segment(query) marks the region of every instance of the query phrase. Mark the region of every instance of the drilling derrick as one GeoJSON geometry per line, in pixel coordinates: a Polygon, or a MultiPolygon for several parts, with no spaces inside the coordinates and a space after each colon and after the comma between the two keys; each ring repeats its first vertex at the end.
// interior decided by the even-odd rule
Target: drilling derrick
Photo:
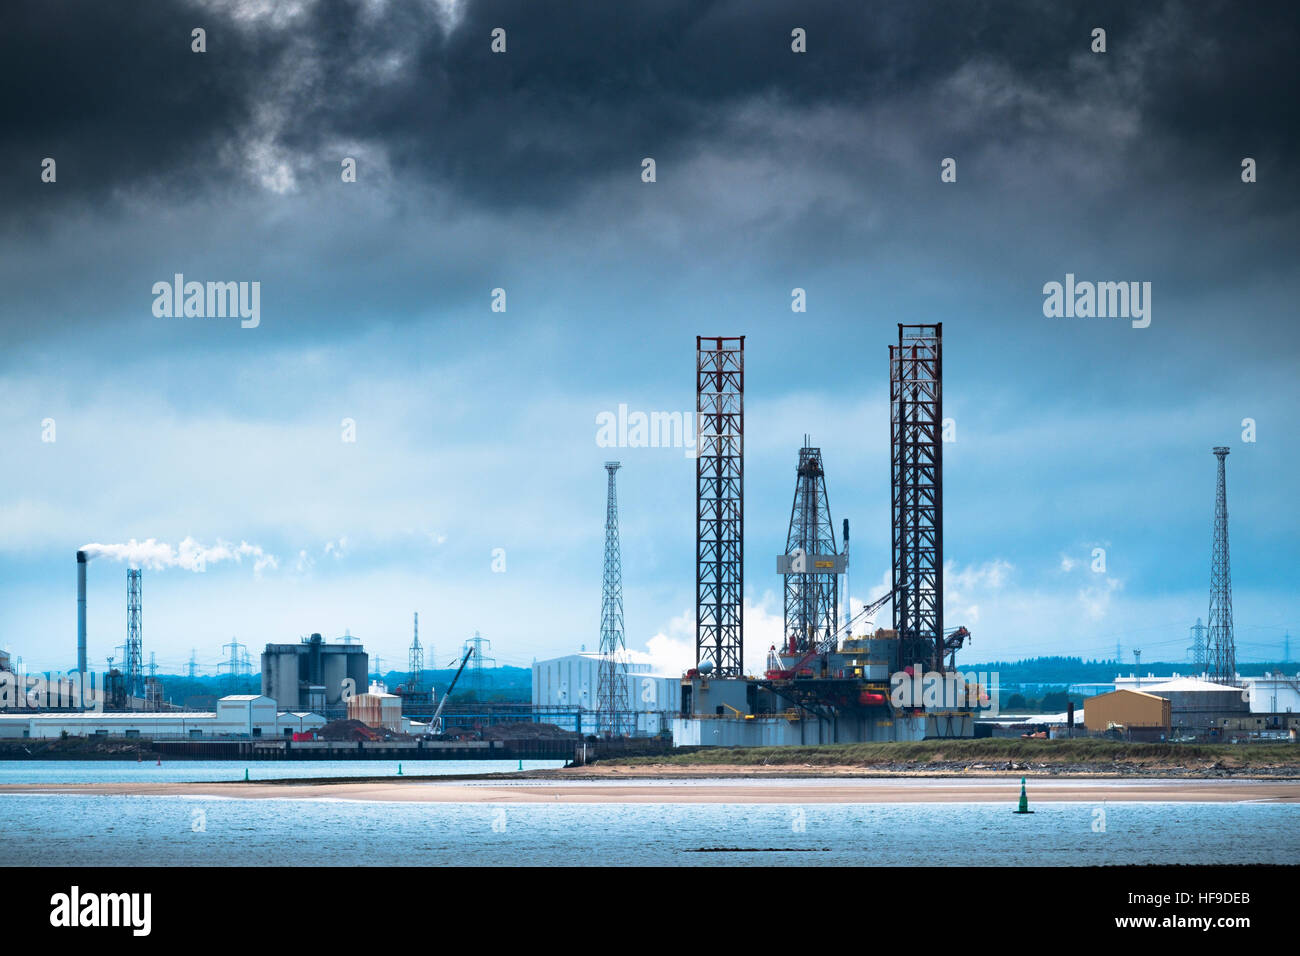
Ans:
{"type": "Polygon", "coordinates": [[[799,453],[796,484],[785,554],[778,562],[785,579],[784,629],[786,653],[793,654],[816,650],[833,652],[838,628],[838,572],[842,571],[842,559],[836,545],[825,482],[824,470],[820,448],[809,447],[807,436],[799,453]]]}
{"type": "Polygon", "coordinates": [[[615,474],[620,466],[620,462],[606,462],[605,467],[608,473],[600,648],[601,655],[597,699],[597,726],[599,735],[618,737],[626,728],[620,726],[630,711],[625,660],[626,655],[623,618],[621,555],[618,527],[615,474]]]}
{"type": "Polygon", "coordinates": [[[900,665],[921,664],[933,671],[944,671],[945,643],[943,617],[942,392],[941,325],[899,325],[898,345],[890,345],[891,444],[894,623],[900,642],[900,665]]]}
{"type": "Polygon", "coordinates": [[[1235,646],[1233,628],[1232,597],[1228,535],[1228,515],[1226,501],[1226,473],[1225,460],[1230,451],[1228,447],[1219,446],[1212,449],[1217,461],[1216,501],[1212,551],[1211,588],[1208,623],[1209,631],[1209,680],[1215,683],[1231,685],[1235,682],[1235,646]]]}
{"type": "Polygon", "coordinates": [[[739,677],[743,675],[743,583],[744,337],[697,337],[696,559],[696,667],[708,661],[717,677],[739,677]]]}

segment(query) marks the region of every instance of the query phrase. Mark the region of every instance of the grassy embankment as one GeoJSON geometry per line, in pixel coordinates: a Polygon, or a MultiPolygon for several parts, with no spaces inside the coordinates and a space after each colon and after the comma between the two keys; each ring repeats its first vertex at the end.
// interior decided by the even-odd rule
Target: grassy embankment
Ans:
{"type": "Polygon", "coordinates": [[[1254,767],[1300,767],[1300,745],[1286,743],[1268,744],[1206,744],[1132,743],[1097,739],[1049,740],[990,739],[750,748],[706,748],[685,754],[602,760],[601,765],[762,766],[866,767],[909,764],[920,770],[928,765],[987,764],[991,770],[1009,762],[1021,764],[1176,767],[1213,765],[1244,769],[1254,767]]]}

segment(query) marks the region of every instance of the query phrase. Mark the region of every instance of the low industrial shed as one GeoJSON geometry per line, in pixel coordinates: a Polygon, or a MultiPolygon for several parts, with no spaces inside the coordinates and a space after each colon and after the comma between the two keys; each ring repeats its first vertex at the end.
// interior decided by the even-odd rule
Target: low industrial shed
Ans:
{"type": "Polygon", "coordinates": [[[314,713],[279,713],[275,700],[259,695],[233,695],[219,699],[216,712],[84,712],[0,713],[0,738],[57,738],[65,732],[70,736],[161,737],[209,738],[234,737],[278,737],[315,729],[325,724],[324,718],[314,713]]]}
{"type": "Polygon", "coordinates": [[[1115,726],[1131,729],[1144,729],[1161,728],[1167,733],[1171,722],[1171,705],[1168,699],[1139,691],[1117,690],[1113,692],[1088,698],[1085,713],[1085,725],[1090,731],[1103,732],[1115,726]]]}

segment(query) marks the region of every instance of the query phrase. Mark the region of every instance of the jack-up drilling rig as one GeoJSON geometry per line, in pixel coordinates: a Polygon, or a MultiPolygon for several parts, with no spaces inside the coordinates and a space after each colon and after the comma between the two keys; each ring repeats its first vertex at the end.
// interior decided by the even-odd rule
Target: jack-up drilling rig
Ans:
{"type": "Polygon", "coordinates": [[[796,469],[796,487],[784,554],[777,557],[777,572],[783,576],[785,601],[783,640],[770,648],[763,678],[738,677],[713,666],[702,656],[682,680],[682,716],[700,718],[692,729],[683,727],[683,743],[806,743],[972,736],[974,702],[981,700],[981,690],[955,671],[955,655],[971,635],[965,627],[943,628],[942,380],[941,325],[898,325],[898,344],[890,344],[892,581],[888,592],[862,607],[843,627],[839,622],[839,583],[848,570],[847,521],[842,552],[837,549],[821,452],[805,438],[796,469]],[[893,604],[893,626],[855,635],[854,627],[871,621],[887,602],[893,604]],[[938,699],[911,691],[927,681],[943,685],[938,699]]]}

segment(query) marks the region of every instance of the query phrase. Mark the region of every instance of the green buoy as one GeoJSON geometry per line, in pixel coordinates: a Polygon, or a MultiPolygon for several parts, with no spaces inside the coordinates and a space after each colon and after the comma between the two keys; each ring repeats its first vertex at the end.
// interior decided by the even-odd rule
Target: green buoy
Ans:
{"type": "Polygon", "coordinates": [[[523,771],[522,760],[522,758],[519,759],[518,769],[519,771],[523,771]]]}
{"type": "Polygon", "coordinates": [[[1027,778],[1022,777],[1022,785],[1018,808],[1013,812],[1019,814],[1031,814],[1034,812],[1028,808],[1027,796],[1025,783],[1027,778]]]}
{"type": "Polygon", "coordinates": [[[400,763],[399,762],[397,773],[397,775],[403,775],[402,767],[400,763]]]}
{"type": "Polygon", "coordinates": [[[247,768],[245,770],[245,782],[249,782],[249,772],[247,768]]]}

